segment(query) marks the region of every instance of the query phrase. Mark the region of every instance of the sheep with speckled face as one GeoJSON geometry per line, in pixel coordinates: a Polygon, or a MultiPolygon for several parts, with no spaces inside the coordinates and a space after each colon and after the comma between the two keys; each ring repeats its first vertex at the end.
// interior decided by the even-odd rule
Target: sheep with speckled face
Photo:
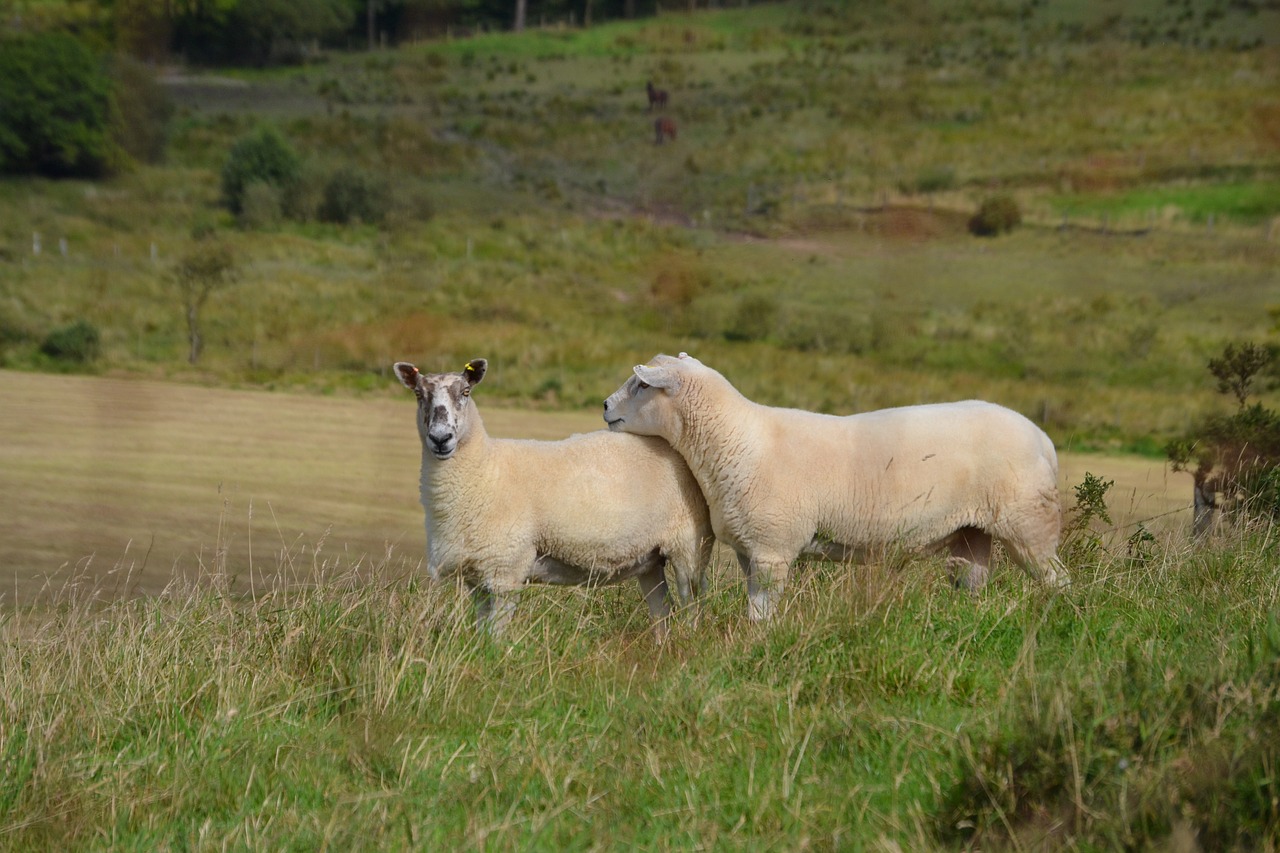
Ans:
{"type": "Polygon", "coordinates": [[[664,636],[669,605],[665,567],[670,566],[680,603],[688,602],[700,589],[714,542],[708,509],[692,475],[679,455],[660,439],[598,431],[557,441],[498,439],[488,436],[471,394],[488,369],[485,359],[472,359],[460,373],[424,374],[408,362],[395,363],[396,376],[418,397],[417,421],[422,447],[420,495],[425,512],[428,570],[433,580],[461,575],[476,601],[478,623],[500,633],[514,609],[514,593],[527,583],[602,585],[636,579],[649,608],[658,640],[664,636]]]}
{"type": "Polygon", "coordinates": [[[1057,456],[1049,437],[1022,415],[992,403],[975,401],[903,407],[841,417],[799,410],[769,407],[749,401],[718,372],[683,353],[678,357],[660,355],[642,366],[604,403],[604,419],[611,430],[664,438],[685,458],[708,502],[717,537],[735,551],[747,580],[750,618],[767,619],[775,609],[792,563],[803,552],[835,559],[854,559],[895,542],[919,549],[946,549],[954,581],[973,590],[986,582],[993,540],[999,541],[1022,567],[1048,584],[1059,583],[1061,510],[1057,487],[1057,456]]]}

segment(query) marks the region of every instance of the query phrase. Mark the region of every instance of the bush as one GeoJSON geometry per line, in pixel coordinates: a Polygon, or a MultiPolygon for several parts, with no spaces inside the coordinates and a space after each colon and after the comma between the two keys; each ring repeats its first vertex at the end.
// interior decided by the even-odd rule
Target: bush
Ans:
{"type": "Polygon", "coordinates": [[[109,134],[113,111],[110,82],[96,58],[77,40],[65,34],[42,34],[33,36],[0,39],[0,172],[19,174],[39,174],[54,177],[99,177],[119,167],[125,158],[109,134]]]}
{"type": "Polygon", "coordinates": [[[97,328],[87,321],[81,320],[70,325],[56,329],[48,334],[41,345],[41,352],[52,358],[64,361],[85,364],[97,359],[100,349],[100,334],[97,328]]]}
{"type": "Polygon", "coordinates": [[[234,143],[222,171],[222,188],[224,204],[236,215],[242,214],[246,188],[252,183],[263,183],[276,187],[282,194],[290,192],[301,174],[301,159],[280,133],[272,127],[264,127],[234,143]]]}
{"type": "Polygon", "coordinates": [[[346,224],[354,222],[381,224],[385,219],[389,203],[390,188],[387,181],[351,167],[342,167],[332,174],[325,187],[324,196],[319,213],[321,219],[325,221],[346,224]]]}
{"type": "Polygon", "coordinates": [[[992,236],[1009,231],[1021,224],[1021,212],[1017,201],[1010,195],[1002,194],[985,199],[977,212],[970,220],[968,225],[970,232],[977,236],[992,236]]]}
{"type": "Polygon", "coordinates": [[[242,228],[251,229],[269,228],[279,223],[282,217],[281,191],[276,187],[262,181],[254,181],[247,185],[244,192],[238,222],[242,228]]]}

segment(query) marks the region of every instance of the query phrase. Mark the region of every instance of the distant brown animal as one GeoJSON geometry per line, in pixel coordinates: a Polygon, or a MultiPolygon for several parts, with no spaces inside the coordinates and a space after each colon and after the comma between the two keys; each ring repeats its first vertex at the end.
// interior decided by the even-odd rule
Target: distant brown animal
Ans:
{"type": "Polygon", "coordinates": [[[649,103],[649,110],[652,111],[655,105],[660,108],[665,108],[668,103],[669,95],[667,91],[655,88],[652,81],[648,81],[646,85],[649,103]]]}
{"type": "Polygon", "coordinates": [[[655,145],[662,145],[665,137],[675,141],[677,134],[676,123],[671,119],[667,117],[660,117],[654,121],[655,141],[655,145]]]}

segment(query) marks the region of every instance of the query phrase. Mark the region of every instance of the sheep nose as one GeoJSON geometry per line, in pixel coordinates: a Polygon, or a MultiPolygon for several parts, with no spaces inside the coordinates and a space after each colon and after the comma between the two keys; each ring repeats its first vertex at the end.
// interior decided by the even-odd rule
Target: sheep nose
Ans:
{"type": "Polygon", "coordinates": [[[431,435],[430,438],[431,442],[438,448],[442,448],[452,441],[454,436],[452,432],[442,435],[431,435]]]}
{"type": "Polygon", "coordinates": [[[608,412],[609,405],[607,400],[606,399],[603,403],[603,407],[604,411],[608,412]]]}

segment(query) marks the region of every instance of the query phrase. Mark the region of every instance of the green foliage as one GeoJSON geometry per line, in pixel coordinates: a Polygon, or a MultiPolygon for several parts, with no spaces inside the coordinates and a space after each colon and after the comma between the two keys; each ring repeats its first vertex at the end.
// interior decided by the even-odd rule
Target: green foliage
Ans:
{"type": "Polygon", "coordinates": [[[256,131],[242,138],[233,145],[223,166],[221,176],[223,202],[232,213],[239,215],[242,210],[246,188],[253,183],[263,183],[276,187],[283,193],[290,192],[301,174],[301,159],[280,132],[271,126],[262,126],[256,131]]]}
{"type": "MultiPolygon", "coordinates": [[[[1043,846],[1058,834],[1052,826],[1069,827],[1072,838],[1097,848],[1140,847],[1182,833],[1210,849],[1264,849],[1280,838],[1280,809],[1269,792],[1274,785],[1275,761],[1280,754],[1280,732],[1274,717],[1280,694],[1275,677],[1274,616],[1258,645],[1251,638],[1247,654],[1226,654],[1215,636],[1203,636],[1209,655],[1185,638],[1171,651],[1159,640],[1140,641],[1127,635],[1100,666],[1074,661],[1050,674],[1016,679],[1013,691],[987,730],[963,735],[956,751],[956,781],[945,793],[937,824],[941,838],[979,847],[1043,846]]],[[[1205,627],[1185,626],[1204,635],[1205,627]]]]}
{"type": "Polygon", "coordinates": [[[238,45],[241,50],[246,50],[251,61],[259,64],[295,61],[302,59],[310,42],[327,39],[339,34],[349,26],[353,18],[351,4],[346,0],[239,0],[229,19],[229,30],[239,34],[238,45]]]}
{"type": "Polygon", "coordinates": [[[1217,381],[1219,392],[1234,395],[1240,407],[1233,415],[1210,415],[1185,434],[1167,443],[1166,452],[1174,471],[1191,471],[1197,489],[1230,517],[1246,521],[1253,518],[1280,519],[1280,413],[1260,404],[1246,405],[1249,392],[1256,375],[1270,364],[1273,354],[1265,347],[1247,342],[1240,345],[1228,344],[1220,357],[1208,360],[1208,368],[1217,381]]]}
{"type": "Polygon", "coordinates": [[[112,60],[110,67],[116,109],[113,119],[112,135],[121,148],[134,160],[140,163],[158,163],[163,159],[167,143],[169,123],[173,113],[173,105],[163,88],[156,80],[152,68],[127,56],[116,55],[112,60]]]}
{"type": "Polygon", "coordinates": [[[1114,481],[1101,478],[1087,471],[1082,481],[1074,488],[1075,504],[1069,511],[1067,523],[1064,528],[1062,549],[1072,562],[1088,562],[1098,559],[1104,548],[1103,534],[1095,529],[1095,523],[1112,524],[1112,519],[1106,503],[1106,495],[1114,485],[1114,481]]]}
{"type": "Polygon", "coordinates": [[[101,337],[98,328],[86,320],[81,319],[71,324],[51,331],[41,343],[41,352],[53,359],[76,364],[88,364],[94,362],[100,354],[101,337]]]}
{"type": "Polygon", "coordinates": [[[121,165],[121,151],[111,139],[112,114],[111,84],[95,56],[77,40],[67,34],[46,34],[0,37],[0,173],[44,175],[54,177],[101,177],[121,165]]]}
{"type": "Polygon", "coordinates": [[[806,563],[796,568],[783,611],[772,624],[746,629],[742,580],[735,564],[718,563],[698,613],[676,613],[667,644],[653,647],[635,587],[527,589],[504,643],[476,634],[465,590],[415,577],[416,556],[394,549],[372,562],[303,541],[286,548],[287,571],[307,571],[307,584],[274,583],[260,574],[255,594],[242,590],[248,567],[221,547],[199,580],[174,578],[162,595],[110,601],[84,576],[50,588],[51,606],[15,609],[1,627],[0,668],[8,726],[0,743],[0,794],[13,848],[79,848],[105,837],[115,847],[177,847],[195,833],[211,846],[384,848],[489,846],[518,849],[611,847],[661,850],[711,840],[717,848],[931,849],[966,844],[985,849],[1161,849],[1180,826],[1211,849],[1266,849],[1280,827],[1271,787],[1280,736],[1280,629],[1271,610],[1275,556],[1261,536],[1171,557],[1154,572],[1103,559],[1068,589],[1048,593],[1013,569],[997,573],[982,597],[959,595],[947,587],[940,562],[900,556],[856,567],[806,563]],[[1210,596],[1201,579],[1231,567],[1210,596]]]}
{"type": "Polygon", "coordinates": [[[1244,343],[1238,347],[1233,343],[1226,346],[1221,357],[1208,360],[1208,369],[1217,381],[1220,393],[1230,393],[1235,397],[1242,409],[1246,404],[1254,379],[1272,360],[1273,354],[1267,347],[1251,343],[1244,343]]]}
{"type": "Polygon", "coordinates": [[[238,279],[238,271],[230,246],[215,235],[211,228],[196,227],[193,242],[168,273],[167,278],[176,287],[184,310],[189,347],[188,362],[194,365],[203,353],[204,345],[201,323],[201,312],[212,293],[228,286],[238,279]]]}
{"type": "Polygon", "coordinates": [[[357,168],[342,166],[333,173],[325,185],[323,199],[319,209],[319,218],[324,221],[345,224],[356,222],[380,224],[385,220],[390,204],[391,188],[387,180],[357,168]]]}
{"type": "Polygon", "coordinates": [[[968,225],[970,232],[977,236],[995,236],[1013,230],[1022,222],[1021,208],[1011,195],[1001,194],[983,200],[978,210],[970,220],[968,225]]]}

